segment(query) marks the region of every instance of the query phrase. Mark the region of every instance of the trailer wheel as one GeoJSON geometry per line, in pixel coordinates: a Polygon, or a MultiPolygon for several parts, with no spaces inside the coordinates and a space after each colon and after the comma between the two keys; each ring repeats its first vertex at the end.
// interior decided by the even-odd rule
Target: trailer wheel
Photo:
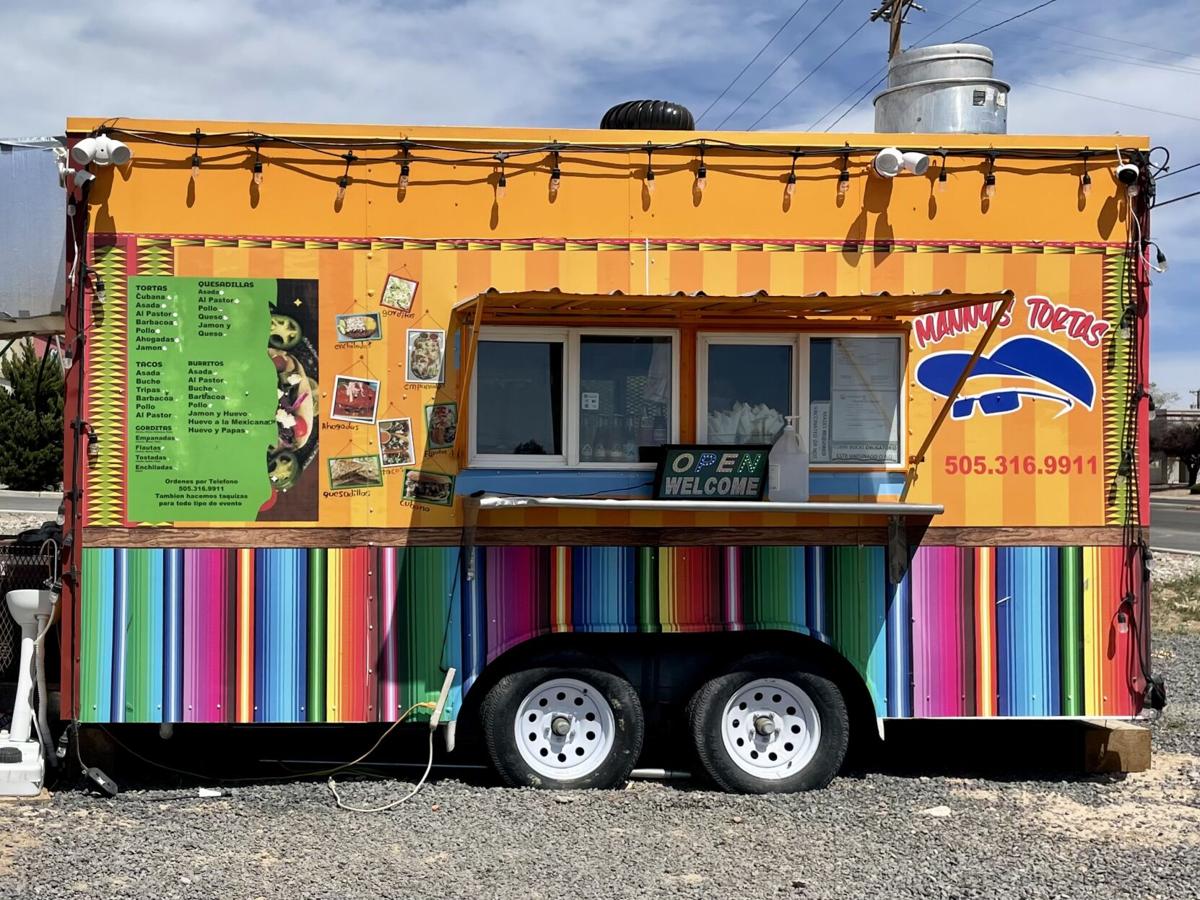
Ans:
{"type": "Polygon", "coordinates": [[[839,771],[847,749],[849,728],[847,708],[841,692],[828,677],[798,668],[794,661],[778,657],[759,657],[738,662],[730,672],[704,683],[689,704],[690,731],[701,767],[716,784],[726,791],[748,793],[782,793],[809,790],[825,787],[839,771]]]}
{"type": "Polygon", "coordinates": [[[489,690],[480,711],[487,749],[494,768],[508,785],[558,789],[608,788],[625,783],[640,754],[644,735],[644,720],[638,695],[626,679],[596,668],[549,666],[529,669],[506,676],[489,690]]]}

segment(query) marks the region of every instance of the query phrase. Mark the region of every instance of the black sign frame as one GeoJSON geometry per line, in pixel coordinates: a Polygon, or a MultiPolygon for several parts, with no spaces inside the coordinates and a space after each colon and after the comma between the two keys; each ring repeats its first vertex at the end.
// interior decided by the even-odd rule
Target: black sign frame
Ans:
{"type": "MultiPolygon", "coordinates": [[[[678,502],[697,501],[732,502],[742,501],[765,502],[769,476],[769,455],[772,445],[766,444],[733,445],[723,444],[668,444],[661,447],[661,454],[656,467],[652,499],[678,502]],[[713,453],[717,454],[736,453],[740,455],[749,452],[757,452],[763,455],[764,461],[758,484],[758,490],[752,493],[744,492],[735,494],[695,495],[666,494],[664,489],[668,465],[682,453],[693,453],[698,458],[703,453],[713,453]]],[[[687,473],[670,473],[687,477],[694,474],[694,465],[687,473]]]]}

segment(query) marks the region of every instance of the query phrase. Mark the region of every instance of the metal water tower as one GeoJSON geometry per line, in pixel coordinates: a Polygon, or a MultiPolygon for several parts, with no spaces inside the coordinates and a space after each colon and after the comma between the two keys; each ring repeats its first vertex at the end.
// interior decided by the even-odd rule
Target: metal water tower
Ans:
{"type": "Polygon", "coordinates": [[[875,97],[875,131],[895,133],[960,133],[1003,134],[1007,132],[1008,84],[993,77],[993,54],[989,48],[976,44],[944,44],[917,48],[895,54],[889,62],[888,86],[875,97]]]}

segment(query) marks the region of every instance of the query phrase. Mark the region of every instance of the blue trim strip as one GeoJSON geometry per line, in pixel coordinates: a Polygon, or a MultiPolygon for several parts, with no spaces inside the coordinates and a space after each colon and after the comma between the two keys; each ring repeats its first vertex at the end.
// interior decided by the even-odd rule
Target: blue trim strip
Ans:
{"type": "MultiPolygon", "coordinates": [[[[490,493],[537,496],[584,496],[596,494],[622,494],[632,498],[648,498],[652,495],[653,470],[603,470],[580,468],[510,469],[475,469],[461,470],[456,479],[456,493],[461,496],[481,491],[490,493]]],[[[812,471],[809,476],[811,494],[878,498],[899,496],[904,482],[904,473],[880,472],[828,472],[812,471]]]]}

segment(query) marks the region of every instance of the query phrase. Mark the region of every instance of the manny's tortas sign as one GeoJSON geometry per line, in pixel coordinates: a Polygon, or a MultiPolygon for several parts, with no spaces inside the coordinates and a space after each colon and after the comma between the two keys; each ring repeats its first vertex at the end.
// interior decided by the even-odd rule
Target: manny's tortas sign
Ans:
{"type": "Polygon", "coordinates": [[[672,445],[664,448],[664,454],[657,470],[653,498],[669,500],[762,500],[765,491],[769,445],[733,447],[722,445],[672,445]]]}

